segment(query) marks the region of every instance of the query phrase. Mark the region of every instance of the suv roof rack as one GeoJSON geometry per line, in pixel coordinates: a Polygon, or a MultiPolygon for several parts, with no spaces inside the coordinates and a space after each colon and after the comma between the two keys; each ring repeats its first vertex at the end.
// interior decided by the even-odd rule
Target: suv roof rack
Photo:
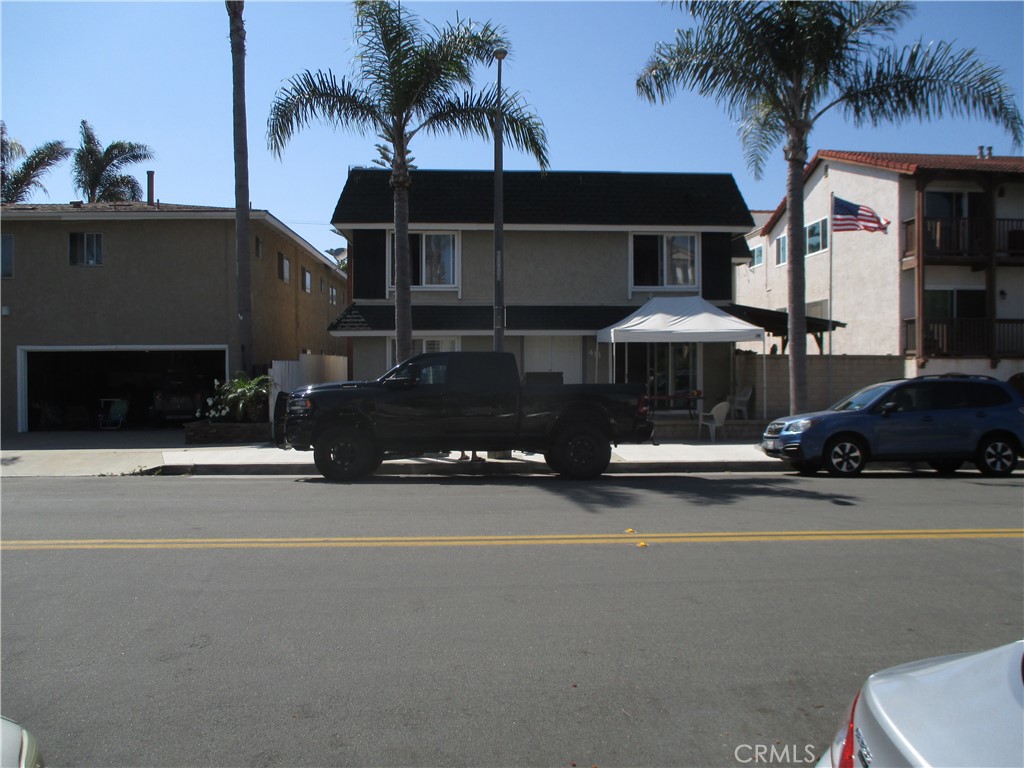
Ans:
{"type": "Polygon", "coordinates": [[[952,372],[953,373],[932,374],[917,376],[916,379],[974,379],[998,381],[995,377],[979,374],[958,373],[952,372]]]}

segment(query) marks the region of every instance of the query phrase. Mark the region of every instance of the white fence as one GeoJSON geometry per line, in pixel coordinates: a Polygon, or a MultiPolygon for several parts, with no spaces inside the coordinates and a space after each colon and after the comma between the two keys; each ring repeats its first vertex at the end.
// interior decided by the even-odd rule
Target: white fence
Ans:
{"type": "Polygon", "coordinates": [[[288,392],[304,385],[346,380],[348,376],[348,360],[346,356],[314,355],[301,354],[298,360],[273,360],[268,374],[271,380],[270,409],[272,415],[277,396],[280,391],[288,392]]]}

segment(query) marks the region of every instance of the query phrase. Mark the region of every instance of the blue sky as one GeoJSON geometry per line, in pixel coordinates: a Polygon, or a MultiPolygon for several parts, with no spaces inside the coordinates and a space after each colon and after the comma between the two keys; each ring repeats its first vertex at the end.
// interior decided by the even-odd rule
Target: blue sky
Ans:
{"type": "MultiPolygon", "coordinates": [[[[227,13],[222,2],[26,2],[0,1],[2,36],[2,115],[9,133],[29,149],[56,138],[76,147],[81,119],[88,120],[104,144],[123,138],[152,146],[157,159],[134,169],[144,188],[147,169],[156,171],[156,196],[164,202],[233,206],[231,79],[227,13]]],[[[759,182],[747,170],[734,125],[714,102],[683,92],[666,106],[643,103],[635,93],[635,78],[657,43],[673,39],[675,30],[690,23],[685,13],[656,1],[474,2],[408,2],[405,6],[436,25],[461,16],[503,24],[513,47],[502,71],[505,87],[522,92],[546,124],[553,170],[724,172],[733,174],[750,209],[773,209],[784,194],[786,177],[780,147],[759,182]]],[[[274,94],[286,79],[306,69],[331,69],[340,76],[352,73],[352,9],[349,3],[248,1],[245,8],[248,47],[247,84],[251,200],[254,207],[268,210],[320,250],[345,244],[328,224],[349,167],[372,164],[376,138],[314,126],[295,136],[279,161],[266,148],[266,122],[274,94]]],[[[895,40],[900,45],[922,39],[955,41],[1003,68],[1020,105],[1024,90],[1024,2],[938,2],[923,2],[895,40]]],[[[837,114],[820,121],[811,137],[811,149],[974,154],[979,144],[993,147],[994,154],[1020,154],[1000,128],[987,122],[947,119],[930,123],[853,130],[837,114]]],[[[412,143],[417,167],[433,169],[492,169],[493,145],[480,139],[418,137],[412,143]]],[[[67,162],[43,178],[49,194],[36,193],[32,201],[61,203],[76,199],[67,162]]],[[[529,157],[506,148],[505,168],[522,171],[537,167],[529,157]]],[[[494,67],[478,70],[478,85],[494,80],[494,67]]]]}

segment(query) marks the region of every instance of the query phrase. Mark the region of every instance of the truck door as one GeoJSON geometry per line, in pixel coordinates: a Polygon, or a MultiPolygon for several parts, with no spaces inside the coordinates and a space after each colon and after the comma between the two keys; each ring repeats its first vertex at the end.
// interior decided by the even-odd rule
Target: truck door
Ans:
{"type": "Polygon", "coordinates": [[[452,357],[449,373],[449,406],[451,418],[447,425],[448,433],[467,447],[502,449],[517,435],[519,427],[519,377],[515,359],[511,354],[476,353],[463,353],[452,357]]]}
{"type": "Polygon", "coordinates": [[[437,439],[449,429],[449,357],[445,354],[419,356],[410,360],[389,380],[385,380],[383,389],[376,398],[373,419],[379,435],[390,446],[428,449],[437,447],[437,439]]]}

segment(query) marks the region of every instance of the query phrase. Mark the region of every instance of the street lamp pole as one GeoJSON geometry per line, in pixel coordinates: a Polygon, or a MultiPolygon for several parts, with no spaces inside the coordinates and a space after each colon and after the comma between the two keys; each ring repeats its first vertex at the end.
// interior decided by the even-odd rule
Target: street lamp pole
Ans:
{"type": "Polygon", "coordinates": [[[494,51],[494,57],[497,62],[497,84],[496,111],[494,119],[494,257],[495,258],[493,340],[494,351],[503,352],[505,319],[504,290],[504,274],[503,253],[504,243],[503,220],[504,216],[503,197],[503,136],[502,113],[502,63],[507,55],[507,49],[499,48],[494,51]]]}

